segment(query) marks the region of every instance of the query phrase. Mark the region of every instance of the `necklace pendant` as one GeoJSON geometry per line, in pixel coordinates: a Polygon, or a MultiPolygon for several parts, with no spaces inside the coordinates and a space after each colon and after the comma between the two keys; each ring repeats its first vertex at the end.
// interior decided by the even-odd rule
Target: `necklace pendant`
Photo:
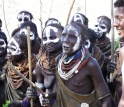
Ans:
{"type": "Polygon", "coordinates": [[[78,70],[76,70],[75,73],[78,73],[78,70]]]}

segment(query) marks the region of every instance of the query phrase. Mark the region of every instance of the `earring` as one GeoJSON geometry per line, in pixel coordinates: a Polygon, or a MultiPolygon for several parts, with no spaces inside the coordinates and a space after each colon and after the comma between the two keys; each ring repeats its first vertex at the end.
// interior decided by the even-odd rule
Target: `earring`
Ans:
{"type": "Polygon", "coordinates": [[[86,41],[85,49],[86,47],[88,49],[90,46],[90,42],[88,38],[86,41]]]}

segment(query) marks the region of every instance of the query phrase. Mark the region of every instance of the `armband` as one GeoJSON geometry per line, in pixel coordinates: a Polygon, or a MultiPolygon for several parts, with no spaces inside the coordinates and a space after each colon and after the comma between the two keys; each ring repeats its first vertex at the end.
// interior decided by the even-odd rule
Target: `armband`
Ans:
{"type": "Polygon", "coordinates": [[[112,95],[109,93],[103,96],[98,98],[100,100],[104,99],[104,98],[112,95]]]}

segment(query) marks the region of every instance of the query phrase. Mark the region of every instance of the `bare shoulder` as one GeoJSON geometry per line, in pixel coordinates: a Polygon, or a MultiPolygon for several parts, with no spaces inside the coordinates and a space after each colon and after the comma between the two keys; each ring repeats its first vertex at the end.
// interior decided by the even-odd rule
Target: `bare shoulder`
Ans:
{"type": "Polygon", "coordinates": [[[89,61],[87,63],[87,69],[90,75],[92,75],[93,73],[93,75],[97,73],[100,73],[101,71],[101,69],[96,59],[91,56],[89,59],[89,61]]]}

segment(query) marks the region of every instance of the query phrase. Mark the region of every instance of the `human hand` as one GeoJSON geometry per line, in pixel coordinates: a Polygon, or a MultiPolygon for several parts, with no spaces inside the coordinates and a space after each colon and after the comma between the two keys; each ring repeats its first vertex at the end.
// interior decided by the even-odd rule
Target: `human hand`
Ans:
{"type": "Polygon", "coordinates": [[[116,67],[116,63],[114,61],[110,61],[107,65],[107,69],[108,73],[113,73],[116,67]]]}
{"type": "Polygon", "coordinates": [[[45,97],[42,96],[42,94],[40,94],[39,99],[41,106],[46,107],[50,107],[49,99],[45,97]]]}
{"type": "Polygon", "coordinates": [[[29,99],[33,98],[35,100],[37,96],[37,90],[34,89],[30,87],[28,87],[26,93],[26,97],[29,99]]]}

